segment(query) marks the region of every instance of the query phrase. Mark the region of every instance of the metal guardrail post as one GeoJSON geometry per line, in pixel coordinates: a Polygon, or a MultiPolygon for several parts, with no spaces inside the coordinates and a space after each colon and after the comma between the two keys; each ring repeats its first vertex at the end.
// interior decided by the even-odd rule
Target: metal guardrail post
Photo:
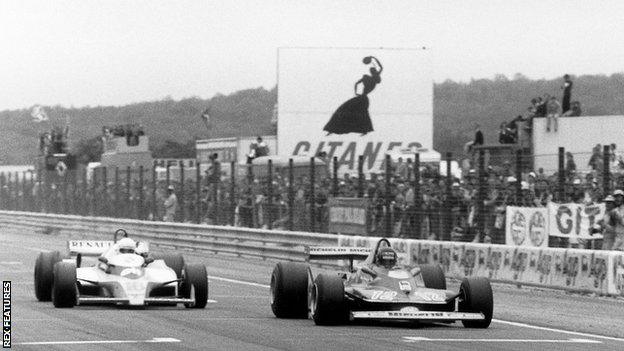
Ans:
{"type": "Polygon", "coordinates": [[[516,180],[515,189],[516,200],[519,204],[523,196],[522,195],[522,189],[521,185],[522,179],[522,149],[518,149],[517,151],[516,149],[515,160],[515,175],[517,182],[516,180]]]}
{"type": "Polygon", "coordinates": [[[363,155],[359,155],[358,158],[358,186],[357,197],[360,198],[364,197],[364,180],[365,182],[363,169],[364,157],[363,155]]]}
{"type": "Polygon", "coordinates": [[[452,188],[453,176],[451,172],[452,153],[447,151],[446,156],[446,199],[444,209],[444,222],[443,229],[440,236],[440,240],[450,241],[450,233],[453,228],[453,214],[451,204],[452,188]]]}
{"type": "Polygon", "coordinates": [[[294,184],[293,163],[293,159],[289,157],[288,176],[288,230],[293,231],[294,227],[294,184]]]}
{"type": "Polygon", "coordinates": [[[144,220],[144,213],[143,209],[144,203],[144,194],[143,190],[144,182],[144,169],[143,165],[139,165],[139,182],[138,203],[138,208],[137,212],[138,214],[138,219],[144,220]]]}
{"type": "Polygon", "coordinates": [[[107,167],[103,167],[102,170],[102,191],[101,193],[102,199],[101,203],[103,207],[102,215],[107,216],[111,216],[110,211],[109,213],[110,205],[110,199],[108,195],[108,192],[107,167]]]}
{"type": "Polygon", "coordinates": [[[236,217],[235,213],[237,206],[236,182],[237,177],[236,176],[236,162],[231,160],[230,169],[230,204],[231,202],[230,211],[230,222],[232,226],[236,226],[236,217]]]}
{"type": "Polygon", "coordinates": [[[564,147],[559,147],[558,152],[558,182],[557,186],[558,192],[558,197],[557,201],[561,203],[565,201],[565,151],[564,147]]]}
{"type": "Polygon", "coordinates": [[[186,214],[185,188],[185,184],[184,163],[182,162],[179,163],[180,171],[180,191],[179,206],[181,210],[181,222],[185,222],[187,217],[186,214]]]}
{"type": "Polygon", "coordinates": [[[116,217],[121,217],[120,209],[119,192],[119,167],[115,167],[114,182],[114,208],[113,215],[116,217]]]}
{"type": "Polygon", "coordinates": [[[200,222],[201,224],[201,194],[202,196],[201,187],[201,179],[200,166],[200,162],[196,162],[195,187],[196,196],[195,197],[195,223],[199,224],[200,222]]]}
{"type": "Polygon", "coordinates": [[[338,195],[338,157],[334,156],[332,160],[332,167],[333,165],[332,174],[332,195],[335,197],[339,196],[338,195]]]}
{"type": "Polygon", "coordinates": [[[310,202],[310,232],[315,232],[316,224],[315,198],[315,158],[311,156],[310,161],[310,194],[309,198],[310,202]]]}
{"type": "MultiPolygon", "coordinates": [[[[83,170],[82,174],[81,195],[81,207],[80,214],[84,216],[88,215],[89,213],[88,188],[89,190],[88,183],[88,175],[87,173],[88,171],[86,167],[83,170]]],[[[41,192],[41,188],[40,190],[39,194],[41,192]]]]}
{"type": "Polygon", "coordinates": [[[267,207],[264,212],[266,216],[267,220],[268,229],[272,229],[273,215],[272,217],[273,207],[273,166],[272,161],[270,158],[268,161],[268,171],[267,169],[268,177],[268,190],[267,188],[268,196],[267,207]]]}
{"type": "Polygon", "coordinates": [[[35,197],[35,176],[34,172],[30,172],[30,194],[29,192],[30,205],[29,210],[33,212],[37,212],[38,210],[36,206],[37,203],[35,197]]]}
{"type": "Polygon", "coordinates": [[[98,184],[97,178],[98,180],[97,173],[97,168],[95,168],[92,172],[92,178],[91,191],[90,204],[89,206],[90,210],[89,212],[91,216],[98,216],[99,214],[96,207],[97,203],[97,182],[98,184]]]}
{"type": "MultiPolygon", "coordinates": [[[[151,192],[152,190],[151,199],[151,204],[150,204],[152,215],[152,220],[156,221],[158,218],[157,196],[157,186],[158,184],[156,168],[156,164],[152,164],[152,185],[151,192]]],[[[199,165],[198,168],[199,170],[199,165]]]]}
{"type": "Polygon", "coordinates": [[[420,160],[419,153],[415,153],[413,167],[414,181],[413,185],[414,189],[414,225],[415,233],[414,237],[419,239],[422,235],[421,231],[422,205],[422,198],[420,182],[420,160]]]}
{"type": "Polygon", "coordinates": [[[385,194],[385,202],[384,200],[385,208],[385,214],[384,218],[385,228],[384,232],[386,237],[393,237],[392,222],[392,211],[393,213],[391,194],[391,173],[392,161],[390,155],[386,155],[385,158],[385,194]]]}
{"type": "Polygon", "coordinates": [[[481,149],[477,151],[479,152],[478,161],[478,180],[477,199],[476,203],[477,209],[477,219],[478,221],[477,226],[478,234],[484,233],[485,229],[485,220],[486,216],[485,209],[485,194],[487,183],[487,178],[488,176],[485,172],[485,151],[481,149]]]}
{"type": "Polygon", "coordinates": [[[610,174],[611,154],[610,145],[604,145],[603,150],[603,191],[605,196],[611,193],[611,178],[610,174]]]}
{"type": "Polygon", "coordinates": [[[132,174],[131,167],[127,165],[126,170],[126,178],[125,201],[126,205],[125,208],[127,209],[125,217],[128,218],[133,218],[132,213],[134,209],[132,206],[130,199],[131,199],[131,190],[132,174]]]}

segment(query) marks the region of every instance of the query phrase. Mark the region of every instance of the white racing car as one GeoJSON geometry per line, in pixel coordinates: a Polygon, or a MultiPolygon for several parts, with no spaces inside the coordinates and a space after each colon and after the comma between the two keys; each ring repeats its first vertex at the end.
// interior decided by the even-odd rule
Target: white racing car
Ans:
{"type": "Polygon", "coordinates": [[[203,308],[207,305],[208,291],[208,281],[205,265],[186,265],[181,255],[164,255],[157,257],[148,254],[148,244],[143,242],[136,242],[128,237],[124,229],[116,230],[113,241],[90,240],[68,240],[68,258],[61,258],[60,252],[41,252],[37,257],[34,274],[35,295],[39,301],[52,301],[55,307],[69,307],[86,304],[110,304],[136,306],[155,305],[176,305],[181,302],[188,308],[203,308]],[[117,240],[118,234],[122,234],[122,238],[117,240]]]}

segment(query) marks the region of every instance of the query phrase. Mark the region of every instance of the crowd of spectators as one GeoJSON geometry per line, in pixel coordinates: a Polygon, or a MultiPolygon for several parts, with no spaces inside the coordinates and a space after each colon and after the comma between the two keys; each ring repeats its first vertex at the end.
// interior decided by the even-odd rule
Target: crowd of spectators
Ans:
{"type": "MultiPolygon", "coordinates": [[[[147,169],[140,184],[138,175],[132,174],[130,184],[124,183],[125,175],[117,185],[110,181],[84,184],[82,176],[69,174],[66,183],[48,185],[36,182],[9,182],[1,175],[2,190],[0,198],[2,208],[29,209],[40,211],[113,216],[157,220],[199,222],[208,224],[323,232],[328,232],[329,218],[328,201],[331,196],[368,198],[367,234],[394,237],[504,243],[506,206],[540,207],[547,206],[549,202],[591,204],[603,201],[608,194],[604,194],[601,144],[595,146],[594,155],[589,161],[590,173],[578,173],[573,154],[566,154],[565,181],[561,194],[558,174],[547,174],[543,169],[522,174],[519,180],[509,160],[498,167],[488,167],[485,179],[486,186],[482,194],[484,211],[479,214],[478,197],[479,185],[478,172],[471,168],[465,170],[461,178],[448,178],[440,175],[436,166],[427,164],[421,165],[419,189],[421,201],[416,201],[413,162],[400,160],[391,165],[390,180],[382,173],[371,173],[361,184],[358,178],[344,173],[335,182],[330,174],[316,178],[313,193],[309,176],[297,176],[290,185],[287,177],[275,172],[272,179],[250,176],[238,179],[232,185],[230,177],[221,177],[220,166],[215,156],[199,187],[193,179],[152,183],[147,169]],[[290,222],[290,206],[289,195],[292,190],[292,228],[290,222]]],[[[624,161],[613,152],[609,156],[612,179],[611,189],[622,189],[624,185],[624,161]]]]}
{"type": "Polygon", "coordinates": [[[555,97],[546,92],[543,96],[538,96],[531,99],[530,104],[525,113],[516,117],[509,122],[502,122],[499,131],[499,142],[502,144],[514,144],[518,142],[518,126],[519,122],[524,122],[525,130],[529,135],[532,131],[534,118],[547,118],[546,129],[547,132],[557,132],[558,128],[558,118],[562,116],[567,117],[573,117],[580,116],[582,112],[580,101],[571,101],[571,92],[573,83],[569,75],[565,74],[563,77],[563,83],[561,87],[563,94],[561,102],[555,97]]]}
{"type": "Polygon", "coordinates": [[[67,126],[63,129],[59,127],[54,127],[49,131],[40,133],[39,138],[39,150],[41,155],[48,155],[62,153],[67,153],[67,142],[69,134],[69,127],[67,126]]]}

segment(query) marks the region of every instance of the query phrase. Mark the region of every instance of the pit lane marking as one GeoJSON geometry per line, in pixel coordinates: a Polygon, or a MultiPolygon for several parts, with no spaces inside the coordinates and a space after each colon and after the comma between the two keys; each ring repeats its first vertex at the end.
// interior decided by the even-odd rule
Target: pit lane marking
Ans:
{"type": "Polygon", "coordinates": [[[16,345],[68,345],[91,344],[126,344],[149,343],[177,343],[182,341],[174,338],[166,337],[162,337],[160,338],[154,338],[146,340],[95,340],[73,341],[53,341],[31,342],[23,342],[13,343],[16,345]]]}
{"type": "Polygon", "coordinates": [[[403,337],[403,341],[408,343],[425,342],[484,342],[507,343],[572,343],[595,344],[602,344],[602,341],[586,339],[476,339],[464,338],[452,339],[450,338],[446,339],[438,338],[440,339],[435,339],[423,337],[403,337]]]}
{"type": "MultiPolygon", "coordinates": [[[[548,331],[567,334],[586,337],[609,340],[624,342],[624,338],[611,337],[597,334],[570,331],[561,329],[550,328],[527,324],[496,319],[492,319],[492,323],[493,322],[501,324],[506,324],[515,326],[548,331]]],[[[269,289],[271,287],[269,285],[261,284],[253,282],[245,281],[234,279],[215,276],[209,276],[210,279],[220,281],[252,286],[265,288],[269,289]]],[[[572,340],[577,340],[575,339],[569,339],[572,340]]]]}

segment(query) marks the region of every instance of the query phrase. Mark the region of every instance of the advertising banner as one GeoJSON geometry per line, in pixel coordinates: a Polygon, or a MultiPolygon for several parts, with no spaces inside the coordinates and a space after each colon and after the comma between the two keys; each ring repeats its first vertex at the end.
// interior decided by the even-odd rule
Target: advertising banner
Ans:
{"type": "Polygon", "coordinates": [[[590,236],[590,230],[594,224],[604,216],[605,212],[605,204],[598,204],[588,205],[571,203],[567,204],[560,204],[550,203],[548,207],[549,213],[549,235],[553,236],[570,238],[574,243],[574,239],[597,239],[596,235],[590,236]]]}
{"type": "Polygon", "coordinates": [[[329,198],[328,202],[329,212],[329,232],[334,233],[348,234],[363,235],[367,235],[367,221],[368,199],[360,198],[329,198]]]}
{"type": "Polygon", "coordinates": [[[506,209],[506,244],[516,246],[539,247],[548,247],[548,208],[514,207],[509,205],[506,209]]]}
{"type": "MultiPolygon", "coordinates": [[[[577,291],[590,291],[600,294],[624,296],[624,253],[613,251],[604,251],[487,244],[431,241],[407,239],[391,239],[391,243],[399,255],[400,263],[411,266],[429,264],[441,266],[446,276],[459,279],[472,276],[481,276],[496,281],[577,291]]],[[[373,248],[380,238],[357,236],[341,236],[339,238],[339,246],[367,247],[373,248]]]]}
{"type": "Polygon", "coordinates": [[[425,148],[431,150],[433,145],[433,91],[432,66],[429,50],[422,49],[310,48],[279,48],[278,56],[278,154],[315,156],[324,151],[328,159],[339,158],[339,173],[357,173],[358,155],[364,155],[364,173],[381,171],[385,153],[392,150],[425,148]]]}

